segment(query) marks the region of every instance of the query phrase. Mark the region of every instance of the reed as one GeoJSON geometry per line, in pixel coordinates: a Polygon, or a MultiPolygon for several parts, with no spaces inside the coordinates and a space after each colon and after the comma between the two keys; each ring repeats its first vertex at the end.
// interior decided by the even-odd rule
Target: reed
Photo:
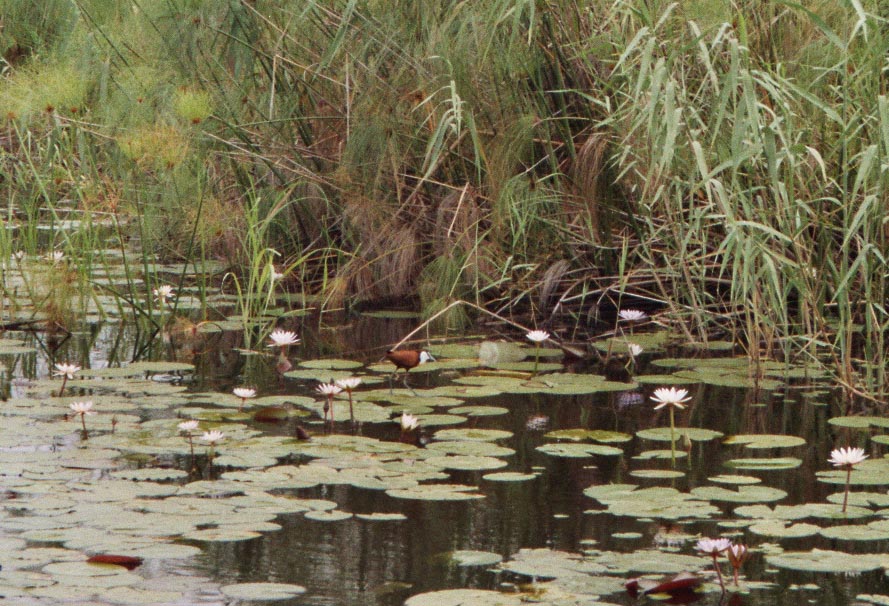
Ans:
{"type": "Polygon", "coordinates": [[[598,317],[597,304],[633,295],[656,301],[687,340],[702,341],[717,333],[736,337],[752,359],[826,360],[849,393],[879,395],[886,383],[886,231],[883,224],[889,116],[882,66],[889,42],[877,5],[830,3],[803,5],[756,2],[601,0],[582,6],[572,1],[485,0],[444,6],[431,0],[385,5],[341,1],[263,0],[257,3],[153,3],[136,11],[116,0],[14,4],[15,17],[0,35],[3,85],[0,90],[3,147],[14,159],[0,184],[8,213],[21,224],[4,249],[46,250],[36,225],[78,217],[81,226],[52,241],[71,250],[85,302],[94,289],[113,292],[91,276],[106,263],[102,256],[78,254],[100,242],[102,218],[113,218],[117,244],[137,234],[142,250],[126,257],[126,287],[114,289],[121,307],[148,318],[138,280],[156,283],[154,260],[228,260],[241,316],[261,317],[270,304],[270,262],[293,267],[289,286],[320,294],[326,310],[365,300],[419,300],[430,316],[459,299],[500,311],[520,309],[542,317],[565,311],[581,325],[598,317]]]}

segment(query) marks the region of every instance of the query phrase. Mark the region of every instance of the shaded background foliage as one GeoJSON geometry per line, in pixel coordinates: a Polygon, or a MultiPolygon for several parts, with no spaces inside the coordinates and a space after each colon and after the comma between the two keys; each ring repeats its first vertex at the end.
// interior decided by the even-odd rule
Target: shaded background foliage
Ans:
{"type": "MultiPolygon", "coordinates": [[[[461,297],[500,310],[519,307],[543,320],[556,313],[584,322],[620,305],[629,294],[667,309],[663,317],[692,339],[705,339],[716,327],[744,342],[751,356],[832,357],[839,379],[853,391],[879,391],[885,380],[886,295],[885,159],[889,146],[889,104],[885,98],[886,2],[765,2],[760,0],[668,2],[662,0],[413,2],[273,0],[237,1],[0,0],[2,189],[16,233],[3,239],[5,251],[42,246],[34,222],[76,213],[125,221],[145,249],[166,259],[222,258],[246,271],[258,247],[243,245],[260,221],[263,244],[297,265],[300,287],[323,295],[326,306],[418,298],[429,315],[461,297]]],[[[77,248],[78,237],[66,231],[52,245],[77,248]]]]}

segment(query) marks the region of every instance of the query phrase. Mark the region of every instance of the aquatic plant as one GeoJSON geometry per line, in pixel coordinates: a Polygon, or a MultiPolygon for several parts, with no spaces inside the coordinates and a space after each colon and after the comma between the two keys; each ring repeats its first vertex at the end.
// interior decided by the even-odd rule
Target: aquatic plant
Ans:
{"type": "Polygon", "coordinates": [[[534,330],[527,333],[526,337],[535,344],[535,362],[533,372],[536,376],[538,368],[539,354],[540,343],[545,341],[551,336],[548,332],[540,330],[534,330]]]}
{"type": "Polygon", "coordinates": [[[329,412],[331,426],[334,422],[334,413],[333,400],[334,396],[340,393],[343,389],[339,386],[333,383],[322,383],[316,387],[316,392],[327,397],[323,407],[324,417],[324,421],[327,422],[329,412]]]}
{"type": "Polygon", "coordinates": [[[357,377],[346,377],[348,378],[338,379],[333,383],[339,387],[346,391],[348,396],[350,412],[350,422],[354,427],[355,421],[352,395],[352,391],[362,383],[361,379],[357,377]]]}
{"type": "Polygon", "coordinates": [[[846,514],[851,477],[851,473],[854,467],[865,460],[868,456],[862,448],[855,448],[850,447],[836,449],[831,451],[831,455],[828,460],[833,466],[846,470],[846,476],[844,494],[842,505],[842,512],[846,514]]]}
{"type": "Polygon", "coordinates": [[[734,583],[737,587],[739,584],[739,575],[744,563],[749,559],[750,553],[746,545],[732,543],[726,552],[728,558],[733,571],[733,577],[734,583]]]}
{"type": "Polygon", "coordinates": [[[81,370],[80,366],[74,364],[64,363],[55,363],[55,369],[57,369],[53,372],[53,376],[62,376],[62,384],[58,393],[58,398],[63,395],[66,384],[69,379],[73,379],[75,373],[81,370]]]}
{"type": "Polygon", "coordinates": [[[215,455],[215,449],[218,444],[225,439],[226,435],[224,432],[217,430],[211,430],[203,433],[200,437],[201,441],[205,442],[208,446],[207,457],[212,463],[212,460],[215,455]]]}
{"type": "Polygon", "coordinates": [[[74,415],[79,415],[81,420],[83,432],[86,436],[87,430],[85,423],[85,416],[97,414],[93,409],[93,401],[84,401],[82,402],[74,402],[69,405],[74,415]]]}
{"type": "Polygon", "coordinates": [[[238,411],[242,412],[247,399],[250,399],[256,397],[256,390],[252,388],[242,387],[238,387],[233,389],[233,394],[241,400],[238,411]]]}
{"type": "Polygon", "coordinates": [[[673,387],[656,389],[651,397],[651,399],[658,403],[653,410],[658,410],[666,406],[669,408],[670,430],[671,454],[671,462],[675,468],[675,409],[685,409],[684,402],[691,400],[687,390],[673,387]]]}
{"type": "Polygon", "coordinates": [[[712,558],[713,564],[722,592],[725,593],[725,587],[720,568],[717,561],[719,555],[731,548],[732,544],[730,540],[725,538],[711,539],[705,538],[698,541],[695,548],[696,550],[708,555],[712,558]]]}
{"type": "Polygon", "coordinates": [[[199,427],[199,422],[196,420],[189,420],[178,423],[177,427],[181,434],[185,436],[189,445],[190,453],[193,461],[194,459],[194,444],[193,439],[195,434],[193,432],[197,431],[199,427]]]}

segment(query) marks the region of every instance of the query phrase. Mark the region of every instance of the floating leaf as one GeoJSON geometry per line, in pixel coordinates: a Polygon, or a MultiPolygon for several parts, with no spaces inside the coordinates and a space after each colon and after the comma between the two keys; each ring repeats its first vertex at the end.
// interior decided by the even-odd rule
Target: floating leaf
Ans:
{"type": "Polygon", "coordinates": [[[725,462],[725,466],[737,469],[752,470],[767,470],[790,469],[797,468],[802,464],[802,460],[794,457],[776,457],[774,458],[761,458],[733,459],[725,462]]]}
{"type": "Polygon", "coordinates": [[[717,431],[699,428],[676,428],[673,433],[669,427],[660,427],[649,429],[641,430],[636,433],[637,437],[644,439],[656,441],[671,441],[674,437],[677,442],[686,438],[693,441],[707,441],[722,437],[722,433],[717,431]]]}
{"type": "Polygon", "coordinates": [[[500,472],[483,475],[483,479],[490,481],[501,482],[520,482],[533,480],[538,477],[536,474],[525,474],[517,472],[500,472]]]}
{"type": "Polygon", "coordinates": [[[623,454],[623,451],[619,448],[608,446],[593,444],[575,444],[577,443],[565,444],[554,443],[538,446],[536,450],[551,456],[566,458],[584,458],[591,457],[595,455],[616,456],[623,454]]]}
{"type": "Polygon", "coordinates": [[[795,436],[768,434],[743,434],[728,437],[724,440],[723,444],[743,444],[747,448],[755,449],[774,448],[785,448],[805,445],[805,439],[795,436]]]}
{"type": "Polygon", "coordinates": [[[570,429],[562,429],[549,432],[544,435],[545,438],[554,439],[563,439],[577,441],[590,440],[605,443],[620,443],[632,440],[632,436],[628,434],[620,432],[604,430],[570,429]]]}
{"type": "Polygon", "coordinates": [[[290,599],[305,592],[306,588],[298,585],[279,583],[242,583],[223,586],[219,589],[223,594],[231,598],[242,600],[250,600],[261,601],[290,599]]]}
{"type": "Polygon", "coordinates": [[[786,552],[781,554],[767,555],[766,560],[770,565],[780,568],[807,572],[842,573],[858,573],[881,568],[883,560],[881,556],[875,554],[847,553],[828,550],[813,549],[806,552],[786,552]]]}
{"type": "Polygon", "coordinates": [[[406,600],[402,606],[522,606],[523,602],[518,595],[504,594],[496,591],[472,589],[451,589],[430,592],[413,596],[406,600]]]}
{"type": "Polygon", "coordinates": [[[447,554],[451,562],[461,567],[478,566],[490,566],[498,563],[502,561],[502,557],[498,554],[490,552],[480,551],[462,550],[464,551],[454,551],[447,554]]]}
{"type": "Polygon", "coordinates": [[[732,490],[717,486],[710,486],[698,487],[691,490],[691,493],[703,499],[708,499],[714,501],[719,501],[739,503],[760,503],[776,501],[786,497],[787,493],[782,490],[765,486],[755,485],[742,485],[736,490],[732,490]]]}

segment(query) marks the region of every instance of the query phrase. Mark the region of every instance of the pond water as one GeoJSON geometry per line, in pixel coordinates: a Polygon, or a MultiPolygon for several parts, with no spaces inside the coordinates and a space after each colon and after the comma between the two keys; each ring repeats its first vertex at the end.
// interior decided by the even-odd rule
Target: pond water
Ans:
{"type": "MultiPolygon", "coordinates": [[[[382,352],[419,322],[360,317],[328,327],[309,319],[289,325],[303,340],[286,353],[294,368],[281,377],[270,349],[244,353],[238,332],[214,331],[150,339],[129,326],[93,325],[65,340],[32,333],[5,333],[2,374],[4,434],[0,440],[1,542],[7,549],[0,577],[0,593],[15,604],[261,604],[236,588],[253,583],[297,584],[306,591],[271,603],[317,605],[484,604],[634,604],[651,598],[628,596],[622,585],[628,578],[691,571],[705,577],[704,592],[676,600],[750,605],[888,603],[889,529],[889,462],[884,457],[882,413],[845,407],[824,382],[803,369],[774,365],[755,390],[746,363],[726,352],[670,361],[678,352],[648,333],[631,337],[646,344],[628,383],[603,380],[595,366],[567,374],[554,350],[545,351],[538,377],[529,377],[535,349],[523,348],[524,361],[505,365],[503,376],[480,375],[474,353],[484,337],[463,340],[465,347],[432,344],[438,361],[409,373],[416,396],[397,386],[389,398],[382,352]],[[694,551],[698,538],[724,536],[752,548],[739,587],[720,594],[710,559],[694,551]],[[323,425],[317,382],[347,374],[366,379],[354,392],[360,424],[351,430],[347,401],[338,395],[334,430],[323,425]],[[676,462],[671,464],[668,409],[655,410],[649,395],[664,384],[687,388],[692,398],[677,416],[676,462]],[[862,446],[871,457],[854,471],[849,514],[840,514],[845,473],[834,471],[826,459],[839,446],[862,446]],[[145,556],[145,564],[125,574],[91,573],[81,560],[99,552],[145,556]],[[215,427],[227,433],[209,462],[206,444],[196,439],[194,459],[175,426],[185,418],[200,419],[202,432],[215,427]],[[424,449],[402,442],[398,419],[404,410],[417,414],[428,443],[424,449]],[[90,432],[82,436],[79,418],[64,420],[70,401],[93,400],[98,414],[83,418],[90,432]],[[84,366],[57,398],[61,380],[50,376],[54,364],[64,360],[84,366]],[[288,420],[280,424],[258,423],[251,415],[260,408],[284,404],[288,420]],[[255,386],[259,395],[239,414],[233,386],[255,386]],[[160,361],[129,376],[97,369],[127,367],[135,357],[160,361]],[[448,589],[500,590],[504,594],[434,594],[427,602],[419,595],[448,589]],[[313,435],[310,441],[295,441],[297,423],[313,435]],[[360,364],[312,362],[318,358],[355,361],[360,364]],[[462,485],[437,494],[433,485],[462,485]],[[167,545],[196,548],[170,554],[167,545]],[[710,430],[687,435],[684,428],[710,430]],[[558,430],[601,430],[558,434],[558,430]]],[[[718,561],[729,582],[732,571],[724,557],[718,561]]],[[[505,334],[521,346],[523,333],[505,334]]]]}

